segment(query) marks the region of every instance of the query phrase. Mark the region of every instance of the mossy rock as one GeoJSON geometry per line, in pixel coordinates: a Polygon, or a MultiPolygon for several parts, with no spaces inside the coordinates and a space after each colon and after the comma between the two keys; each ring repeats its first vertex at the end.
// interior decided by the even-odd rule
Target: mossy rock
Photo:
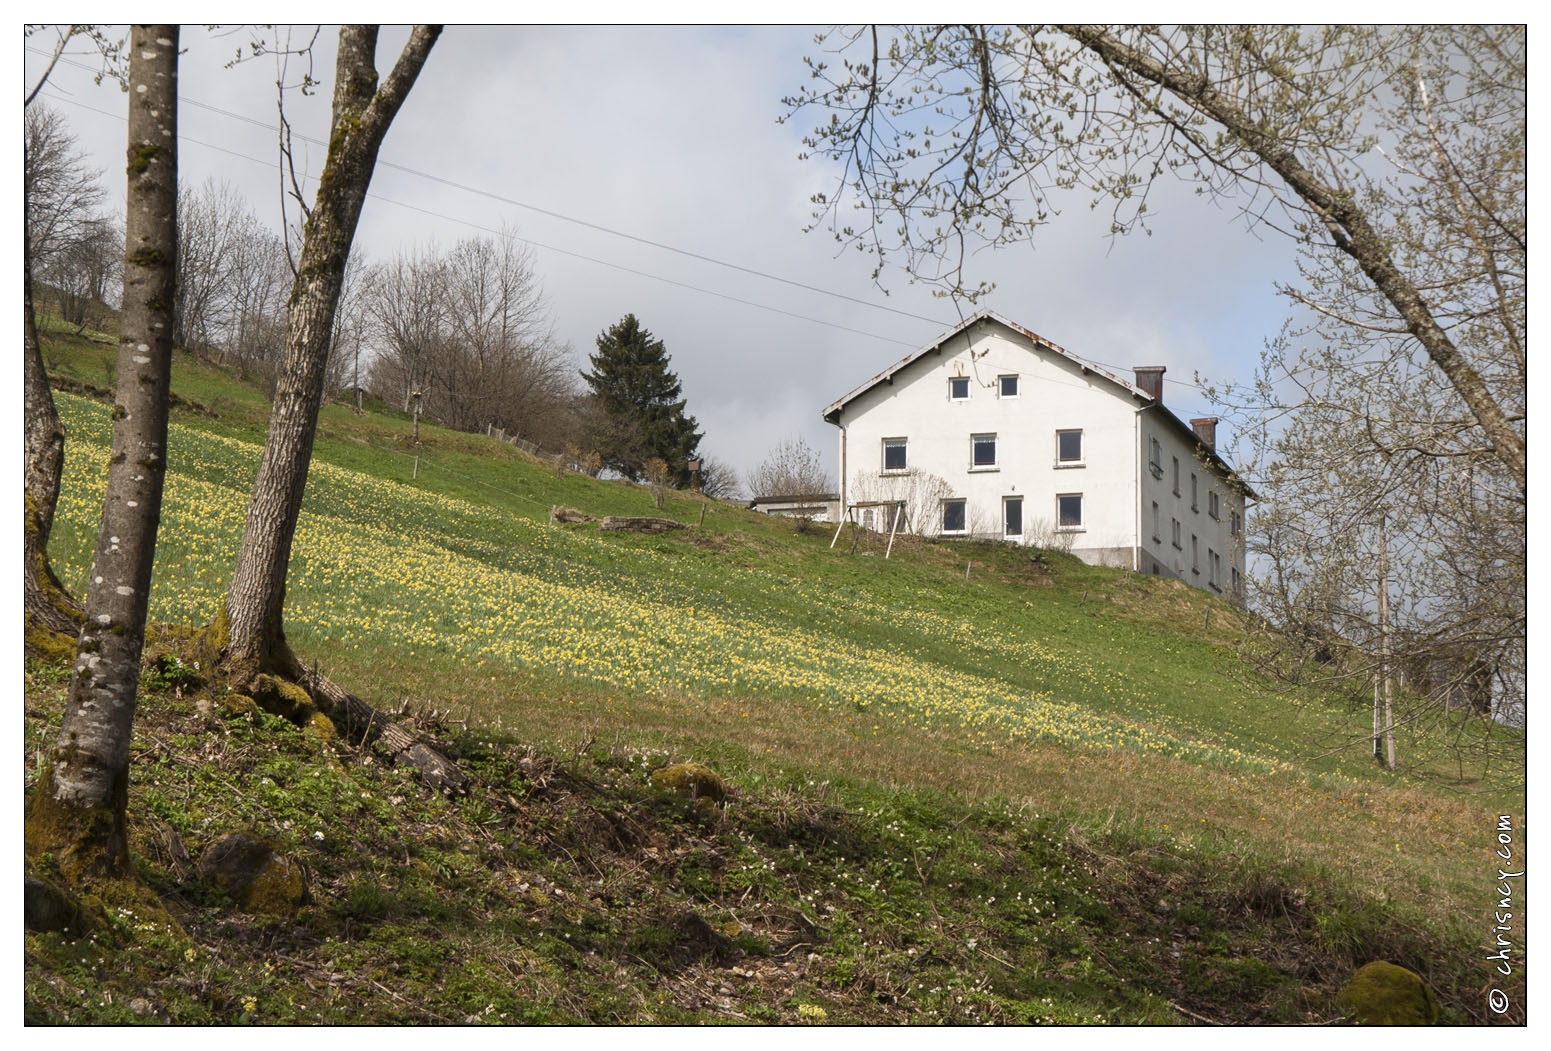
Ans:
{"type": "Polygon", "coordinates": [[[285,855],[271,842],[250,833],[240,832],[227,835],[214,842],[201,856],[198,866],[200,877],[221,889],[245,912],[283,917],[292,917],[307,899],[306,874],[300,864],[285,855]]]}
{"type": "Polygon", "coordinates": [[[728,796],[728,786],[716,772],[705,766],[693,763],[676,763],[652,772],[651,778],[652,784],[661,789],[675,792],[693,799],[723,803],[728,796]]]}
{"type": "Polygon", "coordinates": [[[311,697],[301,686],[269,674],[259,674],[253,678],[248,690],[255,702],[265,711],[284,718],[298,726],[306,726],[318,710],[311,697]]]}
{"type": "Polygon", "coordinates": [[[1437,1023],[1438,1011],[1432,991],[1418,975],[1406,968],[1384,961],[1373,961],[1360,968],[1338,997],[1338,1003],[1346,1014],[1361,1024],[1390,1026],[1431,1025],[1437,1023]]]}
{"type": "Polygon", "coordinates": [[[89,918],[78,902],[52,882],[27,874],[24,878],[24,922],[27,929],[35,931],[72,931],[78,935],[85,933],[90,929],[89,918]]]}
{"type": "Polygon", "coordinates": [[[220,707],[223,713],[230,716],[255,718],[261,711],[257,703],[252,697],[238,693],[232,693],[224,696],[220,702],[220,707]]]}
{"type": "Polygon", "coordinates": [[[320,712],[314,712],[303,728],[306,736],[317,743],[321,749],[326,751],[331,749],[338,743],[338,733],[335,723],[327,716],[320,712]]]}

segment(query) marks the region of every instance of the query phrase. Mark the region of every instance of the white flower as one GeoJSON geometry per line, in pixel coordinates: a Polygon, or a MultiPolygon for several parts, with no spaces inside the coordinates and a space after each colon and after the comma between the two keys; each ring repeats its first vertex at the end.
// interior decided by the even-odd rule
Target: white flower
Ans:
{"type": "Polygon", "coordinates": [[[324,833],[320,830],[313,833],[313,838],[320,841],[324,839],[324,833]]]}

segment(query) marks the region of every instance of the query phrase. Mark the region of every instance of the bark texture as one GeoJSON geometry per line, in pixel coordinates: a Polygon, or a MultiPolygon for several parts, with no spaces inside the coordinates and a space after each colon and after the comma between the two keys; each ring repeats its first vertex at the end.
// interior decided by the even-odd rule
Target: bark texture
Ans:
{"type": "Polygon", "coordinates": [[[130,868],[124,822],[131,740],[147,608],[165,471],[172,321],[171,310],[177,237],[177,26],[134,26],[131,37],[124,289],[111,455],[104,506],[63,725],[34,796],[27,820],[27,852],[53,851],[66,875],[76,879],[129,876],[130,868]]]}
{"type": "Polygon", "coordinates": [[[29,244],[30,235],[24,210],[24,550],[24,605],[29,649],[42,649],[32,643],[35,629],[75,638],[83,615],[81,604],[59,583],[48,561],[47,548],[58,498],[64,460],[65,434],[52,396],[42,356],[34,309],[29,244]]]}
{"type": "Polygon", "coordinates": [[[326,376],[326,364],[345,267],[381,143],[439,35],[440,27],[416,26],[391,73],[379,84],[374,62],[377,26],[344,26],[340,31],[329,146],[317,196],[304,227],[304,241],[288,313],[288,335],[268,432],[227,602],[228,632],[223,649],[224,664],[236,678],[290,662],[284,641],[282,617],[285,579],[304,491],[326,376]]]}

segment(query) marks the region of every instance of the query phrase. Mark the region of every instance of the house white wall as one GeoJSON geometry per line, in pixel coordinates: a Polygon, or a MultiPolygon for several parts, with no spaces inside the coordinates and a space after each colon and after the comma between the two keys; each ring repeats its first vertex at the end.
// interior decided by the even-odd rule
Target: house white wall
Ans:
{"type": "MultiPolygon", "coordinates": [[[[857,494],[887,496],[892,476],[884,470],[884,440],[905,438],[908,469],[932,474],[946,483],[949,498],[966,500],[966,535],[1002,538],[1004,500],[1022,498],[1023,532],[1013,539],[1023,542],[1058,528],[1058,496],[1081,496],[1082,525],[1069,529],[1073,551],[1091,562],[1129,566],[1136,545],[1137,443],[1136,404],[1111,381],[989,319],[951,337],[939,351],[931,351],[894,376],[862,393],[840,411],[847,502],[856,502],[857,494]],[[1063,431],[1081,432],[1081,460],[1068,465],[1058,461],[1058,434],[1063,431]],[[978,468],[971,463],[975,435],[995,435],[996,465],[978,468]],[[1018,376],[1018,395],[1004,398],[999,380],[1004,376],[1018,376]],[[950,378],[968,379],[968,398],[952,398],[950,378]]],[[[914,523],[921,532],[937,532],[941,519],[914,523]]]]}
{"type": "MultiPolygon", "coordinates": [[[[965,501],[965,536],[1047,544],[1055,532],[1085,561],[1171,575],[1206,589],[1212,583],[1210,554],[1220,556],[1220,591],[1230,590],[1233,569],[1243,572],[1242,537],[1230,537],[1231,512],[1242,522],[1243,501],[1197,451],[1196,444],[1148,398],[991,317],[980,317],[876,382],[830,408],[826,417],[838,425],[843,505],[878,499],[910,499],[914,531],[935,535],[943,529],[942,498],[965,501]],[[976,435],[995,435],[995,465],[976,466],[971,460],[976,435]],[[1081,525],[1065,529],[1058,523],[1061,496],[1081,497],[1081,525]],[[1062,463],[1057,438],[1063,432],[1080,432],[1081,459],[1062,463]],[[1009,498],[1022,500],[1022,532],[1004,535],[1004,508],[1009,498]],[[885,469],[886,442],[905,440],[906,473],[885,469]],[[1156,479],[1148,467],[1150,441],[1158,438],[1164,474],[1156,479]],[[1181,462],[1181,496],[1173,495],[1171,465],[1176,456],[1181,462]],[[1004,396],[1000,378],[1017,376],[1017,396],[1004,396]],[[950,380],[967,379],[968,398],[955,398],[950,380]],[[1150,512],[1157,501],[1162,527],[1155,542],[1150,512]],[[1172,547],[1171,519],[1181,521],[1181,548],[1172,547]],[[1209,517],[1209,492],[1218,491],[1219,518],[1209,517]],[[922,486],[921,472],[942,480],[935,492],[922,486]],[[1197,507],[1190,509],[1190,473],[1197,475],[1197,507]],[[1191,562],[1190,536],[1196,536],[1197,561],[1191,562]]],[[[887,528],[881,509],[873,525],[887,528]]]]}
{"type": "Polygon", "coordinates": [[[1245,504],[1242,488],[1229,485],[1219,470],[1202,455],[1195,440],[1185,437],[1155,406],[1140,415],[1141,541],[1140,571],[1175,577],[1198,587],[1229,594],[1246,569],[1243,524],[1245,504]],[[1159,469],[1152,468],[1151,439],[1159,440],[1159,469]],[[1213,574],[1212,555],[1220,557],[1219,571],[1213,574]],[[1217,517],[1212,516],[1212,493],[1217,495],[1217,517]],[[1153,523],[1153,505],[1158,507],[1156,532],[1153,523]],[[1177,462],[1178,494],[1174,491],[1177,462]],[[1176,546],[1174,523],[1179,522],[1176,546]]]}

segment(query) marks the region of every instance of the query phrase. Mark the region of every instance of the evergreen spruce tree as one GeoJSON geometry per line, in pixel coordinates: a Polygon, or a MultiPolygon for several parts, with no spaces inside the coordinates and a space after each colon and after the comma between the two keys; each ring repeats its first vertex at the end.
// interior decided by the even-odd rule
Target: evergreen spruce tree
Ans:
{"type": "Polygon", "coordinates": [[[671,483],[681,487],[690,483],[687,461],[695,456],[700,437],[694,418],[685,414],[680,381],[668,367],[670,359],[661,340],[655,340],[631,313],[597,337],[597,353],[589,357],[593,372],[582,374],[601,413],[591,438],[605,465],[636,481],[646,461],[657,456],[668,463],[671,483]]]}

